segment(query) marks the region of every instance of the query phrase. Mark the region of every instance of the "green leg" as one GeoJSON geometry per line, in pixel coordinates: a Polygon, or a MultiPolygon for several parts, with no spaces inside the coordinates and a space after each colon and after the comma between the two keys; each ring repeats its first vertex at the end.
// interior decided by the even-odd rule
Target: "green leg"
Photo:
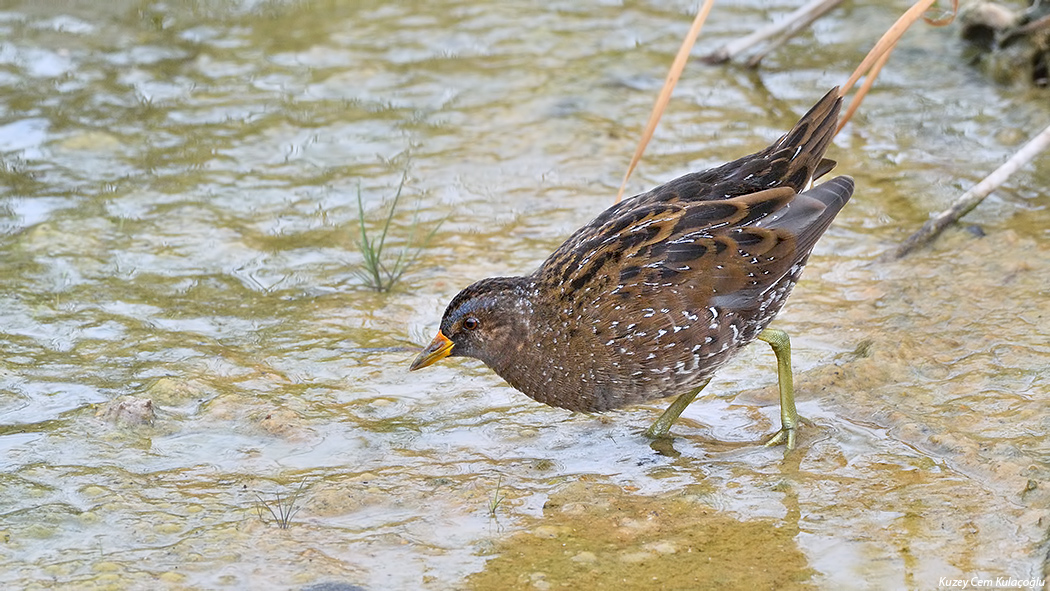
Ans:
{"type": "Polygon", "coordinates": [[[757,338],[768,343],[773,350],[777,360],[780,397],[782,427],[765,445],[772,446],[785,443],[788,450],[795,448],[795,435],[799,420],[799,416],[795,407],[790,355],[790,341],[787,333],[781,330],[767,328],[760,333],[757,338]]]}
{"type": "Polygon", "coordinates": [[[672,424],[676,421],[685,409],[706,386],[710,382],[710,378],[701,385],[695,389],[679,396],[657,420],[650,427],[645,433],[647,437],[656,439],[666,437],[672,424]]]}

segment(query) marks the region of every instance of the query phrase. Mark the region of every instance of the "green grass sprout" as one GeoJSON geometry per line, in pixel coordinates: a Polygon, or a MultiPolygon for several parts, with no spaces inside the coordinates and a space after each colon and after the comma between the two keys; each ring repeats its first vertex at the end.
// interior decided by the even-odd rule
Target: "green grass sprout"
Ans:
{"type": "Polygon", "coordinates": [[[370,236],[367,225],[360,184],[357,192],[358,204],[359,238],[358,242],[364,261],[364,268],[358,273],[369,287],[379,292],[389,292],[419,257],[426,246],[436,233],[444,220],[438,221],[417,246],[413,244],[419,228],[418,209],[411,225],[410,239],[403,245],[393,257],[387,250],[387,238],[391,229],[403,193],[408,174],[405,170],[391,203],[389,211],[377,235],[373,232],[370,236]]]}
{"type": "Polygon", "coordinates": [[[259,503],[255,506],[261,520],[265,521],[262,510],[263,506],[269,513],[280,529],[289,529],[292,517],[303,507],[295,505],[307,481],[305,477],[299,485],[295,492],[290,496],[285,498],[283,501],[279,492],[275,492],[275,500],[273,506],[256,493],[259,503]]]}

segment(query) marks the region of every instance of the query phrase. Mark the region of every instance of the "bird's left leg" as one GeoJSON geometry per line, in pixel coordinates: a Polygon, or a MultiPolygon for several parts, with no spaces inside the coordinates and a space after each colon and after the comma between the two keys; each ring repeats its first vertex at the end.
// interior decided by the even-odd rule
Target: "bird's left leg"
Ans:
{"type": "Polygon", "coordinates": [[[790,353],[790,342],[788,334],[784,330],[766,328],[756,337],[769,344],[773,350],[777,360],[782,428],[766,442],[765,446],[773,446],[785,443],[788,450],[795,448],[796,430],[800,422],[794,400],[790,353]]]}
{"type": "Polygon", "coordinates": [[[706,386],[711,381],[709,377],[704,383],[697,388],[679,396],[667,409],[649,428],[645,433],[647,437],[656,439],[666,437],[672,424],[676,421],[685,409],[706,386]]]}

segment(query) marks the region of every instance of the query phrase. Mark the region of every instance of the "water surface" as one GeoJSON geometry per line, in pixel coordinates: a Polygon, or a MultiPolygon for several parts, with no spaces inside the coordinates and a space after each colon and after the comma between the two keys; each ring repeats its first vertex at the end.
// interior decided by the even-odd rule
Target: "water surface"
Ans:
{"type": "MultiPolygon", "coordinates": [[[[1045,200],[1050,173],[1045,157],[1025,169],[966,219],[934,245],[896,264],[876,258],[1005,159],[1050,119],[1046,93],[995,85],[965,64],[954,30],[920,27],[908,35],[859,114],[828,153],[858,182],[855,197],[819,244],[803,280],[775,325],[792,333],[799,410],[809,421],[793,454],[757,446],[778,422],[773,356],[761,343],[744,350],[676,424],[674,449],[654,450],[641,435],[666,402],[585,417],[534,403],[474,361],[452,361],[409,375],[410,350],[430,339],[446,303],[460,288],[484,276],[529,272],[572,231],[610,204],[665,72],[691,20],[692,4],[540,4],[331,2],[282,3],[8,2],[0,14],[0,348],[0,572],[12,588],[299,588],[336,581],[371,589],[736,588],[936,588],[940,578],[1045,576],[1050,438],[1047,324],[1050,317],[1050,217],[1045,200]],[[411,246],[440,221],[435,237],[391,293],[375,293],[360,276],[358,196],[376,233],[404,174],[408,179],[387,241],[392,252],[411,246]],[[151,401],[156,414],[150,425],[112,417],[112,402],[124,396],[151,401]],[[286,506],[301,485],[290,527],[282,530],[268,510],[286,506]]],[[[766,146],[829,88],[842,82],[896,14],[892,7],[851,5],[838,10],[753,70],[690,63],[631,187],[633,192],[766,146]]],[[[790,2],[737,2],[717,5],[696,53],[744,34],[793,8],[790,2]]]]}

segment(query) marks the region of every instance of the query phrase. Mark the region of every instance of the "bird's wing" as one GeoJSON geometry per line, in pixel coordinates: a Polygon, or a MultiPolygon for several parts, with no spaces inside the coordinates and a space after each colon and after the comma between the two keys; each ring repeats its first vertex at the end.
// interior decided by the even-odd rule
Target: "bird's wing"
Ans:
{"type": "MultiPolygon", "coordinates": [[[[536,273],[549,292],[557,295],[552,305],[580,328],[575,338],[588,344],[579,351],[601,351],[606,374],[609,392],[628,399],[640,400],[654,378],[668,372],[695,379],[699,367],[712,371],[764,327],[748,321],[756,317],[772,318],[790,290],[813,246],[852,192],[853,182],[847,177],[840,177],[799,195],[786,186],[720,201],[651,204],[606,222],[573,250],[556,252],[536,273]]],[[[580,358],[577,363],[585,366],[590,361],[580,358]]]]}

